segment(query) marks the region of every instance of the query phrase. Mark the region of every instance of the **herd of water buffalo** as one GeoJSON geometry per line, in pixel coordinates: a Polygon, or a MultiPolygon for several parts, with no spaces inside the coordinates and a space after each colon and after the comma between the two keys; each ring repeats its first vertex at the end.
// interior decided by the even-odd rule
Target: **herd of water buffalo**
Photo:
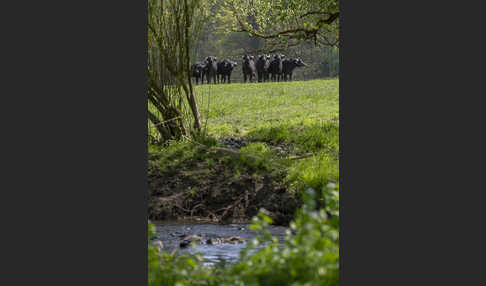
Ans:
{"type": "MultiPolygon", "coordinates": [[[[257,60],[255,63],[254,56],[247,55],[243,56],[242,67],[243,78],[245,83],[249,80],[249,82],[253,82],[256,77],[258,82],[275,81],[284,80],[282,81],[292,80],[292,73],[296,67],[308,66],[300,58],[292,59],[285,59],[285,55],[281,54],[277,54],[272,57],[269,55],[265,54],[257,56],[257,60]]],[[[198,85],[200,79],[202,85],[205,77],[209,85],[213,79],[213,83],[231,83],[231,76],[233,69],[238,63],[227,59],[218,62],[217,57],[209,56],[202,62],[196,62],[191,66],[192,74],[198,85]]]]}

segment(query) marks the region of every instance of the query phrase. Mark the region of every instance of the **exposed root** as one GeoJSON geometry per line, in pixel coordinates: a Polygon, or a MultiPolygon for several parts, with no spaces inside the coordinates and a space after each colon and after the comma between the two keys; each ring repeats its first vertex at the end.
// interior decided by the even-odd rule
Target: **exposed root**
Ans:
{"type": "MultiPolygon", "coordinates": [[[[204,220],[223,223],[234,223],[247,222],[258,213],[260,208],[264,208],[270,211],[276,224],[287,224],[291,219],[300,202],[294,195],[293,190],[283,183],[283,174],[278,172],[263,176],[248,168],[238,169],[238,176],[225,161],[201,159],[197,161],[186,162],[182,165],[173,166],[169,168],[161,168],[160,164],[149,161],[149,177],[149,218],[155,220],[186,218],[204,220]]],[[[242,155],[241,150],[222,147],[208,147],[188,139],[195,144],[197,148],[209,154],[208,158],[220,158],[215,154],[211,152],[238,157],[242,155]]],[[[246,158],[258,160],[262,159],[249,154],[245,154],[246,158]]],[[[282,169],[278,162],[273,162],[278,169],[282,169]]],[[[300,156],[312,156],[308,154],[300,156]]]]}

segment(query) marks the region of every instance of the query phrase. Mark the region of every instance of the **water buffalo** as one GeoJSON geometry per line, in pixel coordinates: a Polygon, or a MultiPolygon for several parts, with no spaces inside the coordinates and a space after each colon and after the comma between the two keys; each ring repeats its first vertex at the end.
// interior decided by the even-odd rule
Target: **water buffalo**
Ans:
{"type": "Polygon", "coordinates": [[[266,59],[264,67],[263,78],[264,78],[264,82],[269,81],[269,75],[270,63],[271,57],[270,55],[266,55],[266,59]]]}
{"type": "Polygon", "coordinates": [[[270,65],[270,56],[268,55],[259,55],[256,64],[256,68],[257,72],[258,82],[267,81],[268,79],[268,73],[270,65]]]}
{"type": "Polygon", "coordinates": [[[225,83],[227,78],[228,81],[226,82],[231,83],[231,74],[233,70],[233,68],[238,64],[228,59],[224,59],[223,61],[218,62],[217,70],[218,80],[219,83],[220,79],[220,75],[221,77],[221,83],[225,83]]]}
{"type": "Polygon", "coordinates": [[[254,57],[252,56],[245,55],[243,58],[242,70],[244,78],[244,82],[246,83],[248,76],[250,82],[253,82],[253,79],[256,75],[256,70],[254,61],[254,57]]]}
{"type": "Polygon", "coordinates": [[[287,81],[288,78],[286,77],[289,77],[289,80],[292,81],[292,75],[293,71],[296,67],[300,67],[307,66],[302,60],[301,58],[296,58],[298,59],[287,59],[282,61],[283,69],[282,71],[284,80],[287,81]]]}
{"type": "Polygon", "coordinates": [[[199,79],[201,79],[201,85],[203,82],[203,78],[205,66],[205,64],[201,62],[195,62],[191,67],[192,77],[195,77],[196,79],[196,84],[200,83],[199,82],[199,79]]]}
{"type": "Polygon", "coordinates": [[[209,85],[212,77],[214,84],[216,84],[217,76],[217,57],[212,56],[208,56],[205,61],[206,67],[205,65],[204,74],[205,76],[206,74],[207,82],[209,85]]]}
{"type": "Polygon", "coordinates": [[[270,63],[269,72],[271,75],[272,82],[276,80],[279,81],[282,76],[283,68],[283,64],[282,62],[285,57],[284,55],[280,55],[276,54],[277,55],[274,55],[273,59],[270,63]]]}

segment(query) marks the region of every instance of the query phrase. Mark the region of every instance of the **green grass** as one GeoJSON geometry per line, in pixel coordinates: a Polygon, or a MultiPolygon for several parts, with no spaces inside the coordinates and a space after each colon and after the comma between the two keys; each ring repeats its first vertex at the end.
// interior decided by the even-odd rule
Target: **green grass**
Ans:
{"type": "MultiPolygon", "coordinates": [[[[270,83],[200,85],[194,86],[204,127],[207,121],[207,131],[209,138],[236,137],[244,137],[254,142],[241,150],[243,153],[236,164],[260,169],[264,172],[270,172],[273,165],[266,162],[275,161],[275,154],[272,150],[264,146],[262,142],[275,146],[283,144],[289,147],[290,153],[281,158],[285,160],[289,157],[306,153],[315,154],[308,158],[292,161],[281,162],[286,167],[287,180],[299,190],[311,187],[318,191],[323,189],[329,182],[337,182],[339,178],[339,165],[338,161],[339,147],[339,79],[334,79],[270,83]],[[243,154],[255,154],[262,157],[262,161],[249,160],[243,154]]],[[[164,160],[172,165],[176,162],[189,162],[194,159],[200,159],[206,155],[192,150],[189,143],[173,143],[162,152],[162,166],[164,160]]],[[[153,147],[149,147],[149,154],[158,153],[153,147]]]]}
{"type": "Polygon", "coordinates": [[[203,121],[208,120],[208,133],[217,137],[235,135],[244,136],[249,132],[266,127],[271,127],[282,123],[291,125],[300,123],[309,124],[337,120],[339,115],[339,82],[336,78],[328,80],[318,80],[295,82],[280,82],[244,84],[243,83],[211,85],[198,85],[195,89],[203,121]]]}

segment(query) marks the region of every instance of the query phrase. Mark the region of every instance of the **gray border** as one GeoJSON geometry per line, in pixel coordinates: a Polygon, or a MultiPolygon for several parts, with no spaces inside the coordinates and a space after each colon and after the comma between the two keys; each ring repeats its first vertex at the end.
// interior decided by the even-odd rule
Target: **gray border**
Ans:
{"type": "MultiPolygon", "coordinates": [[[[2,89],[10,84],[11,90],[2,92],[2,99],[13,100],[12,104],[2,104],[3,110],[12,111],[11,119],[3,121],[11,127],[2,131],[2,143],[7,143],[2,161],[5,165],[0,188],[3,194],[12,193],[13,201],[4,197],[2,207],[11,208],[11,216],[3,215],[10,222],[4,225],[2,238],[6,249],[1,253],[6,267],[1,280],[11,278],[15,281],[0,283],[4,285],[147,285],[147,170],[146,101],[147,1],[83,1],[70,3],[22,3],[21,14],[16,15],[8,29],[13,37],[4,36],[2,42],[14,46],[13,50],[4,54],[12,60],[10,78],[4,77],[2,89]],[[19,80],[12,84],[14,74],[19,75],[19,80]]],[[[16,12],[12,9],[8,9],[9,15],[16,12]]]]}

